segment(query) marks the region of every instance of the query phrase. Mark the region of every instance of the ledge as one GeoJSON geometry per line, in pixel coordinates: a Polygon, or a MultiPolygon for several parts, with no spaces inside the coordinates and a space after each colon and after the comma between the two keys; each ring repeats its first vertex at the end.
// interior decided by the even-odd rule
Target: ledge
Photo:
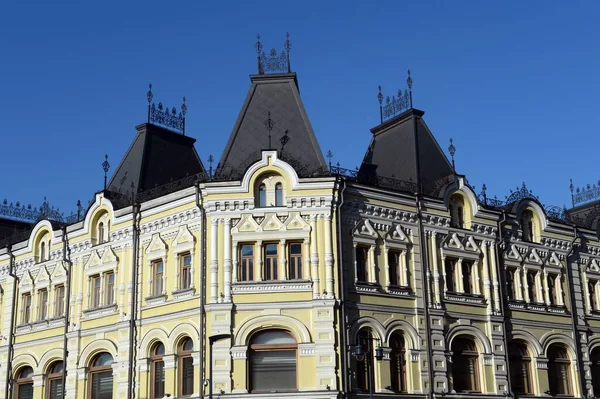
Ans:
{"type": "MultiPolygon", "coordinates": [[[[173,298],[177,300],[178,299],[188,298],[193,296],[195,293],[195,288],[191,287],[193,288],[182,289],[173,291],[172,294],[173,298]]],[[[145,300],[148,301],[148,298],[145,300]]]]}
{"type": "Polygon", "coordinates": [[[87,309],[83,311],[83,315],[84,314],[86,319],[95,318],[104,316],[112,314],[116,314],[117,310],[117,306],[116,304],[112,304],[110,305],[106,305],[91,309],[87,309]]]}
{"type": "Polygon", "coordinates": [[[247,294],[261,292],[269,293],[274,292],[312,292],[312,282],[307,280],[280,280],[275,281],[264,281],[242,282],[237,282],[232,284],[232,293],[237,294],[247,294]]]}
{"type": "Polygon", "coordinates": [[[466,303],[471,305],[475,305],[486,306],[487,304],[484,296],[480,294],[454,293],[456,292],[446,292],[444,298],[446,302],[460,303],[466,303]]]}
{"type": "Polygon", "coordinates": [[[165,294],[162,294],[158,295],[146,296],[145,301],[147,306],[151,306],[161,304],[166,302],[166,296],[165,294]]]}
{"type": "Polygon", "coordinates": [[[509,300],[508,305],[509,309],[514,310],[518,310],[540,312],[545,312],[557,314],[566,314],[566,310],[565,306],[549,305],[544,304],[546,303],[526,303],[525,301],[515,300],[509,300]]]}
{"type": "Polygon", "coordinates": [[[391,285],[387,287],[387,292],[392,295],[399,296],[411,296],[414,294],[413,293],[410,287],[406,286],[399,286],[391,285]]]}
{"type": "Polygon", "coordinates": [[[374,283],[359,281],[355,281],[354,287],[356,292],[363,293],[375,293],[380,292],[381,288],[381,287],[378,283],[374,283]]]}

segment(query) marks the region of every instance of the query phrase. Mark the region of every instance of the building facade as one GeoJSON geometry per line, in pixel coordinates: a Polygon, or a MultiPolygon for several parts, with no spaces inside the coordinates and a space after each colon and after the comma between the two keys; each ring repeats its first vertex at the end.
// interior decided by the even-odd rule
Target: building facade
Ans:
{"type": "Polygon", "coordinates": [[[259,45],[259,74],[251,76],[251,86],[217,168],[207,172],[196,152],[193,138],[185,135],[185,102],[181,114],[154,105],[152,90],[148,92],[148,122],[139,126],[131,147],[104,188],[78,216],[69,221],[49,212],[37,212],[35,222],[23,223],[24,209],[3,204],[3,225],[19,234],[4,234],[0,249],[0,398],[195,398],[203,396],[272,398],[405,397],[600,397],[600,256],[598,187],[573,191],[573,210],[562,210],[543,205],[524,185],[501,201],[487,198],[485,190],[477,194],[463,175],[457,173],[423,120],[424,112],[413,108],[410,75],[406,92],[385,101],[380,94],[381,123],[371,130],[372,139],[359,170],[347,170],[325,161],[300,97],[296,75],[290,71],[288,42],[282,53],[265,55],[259,45]]]}

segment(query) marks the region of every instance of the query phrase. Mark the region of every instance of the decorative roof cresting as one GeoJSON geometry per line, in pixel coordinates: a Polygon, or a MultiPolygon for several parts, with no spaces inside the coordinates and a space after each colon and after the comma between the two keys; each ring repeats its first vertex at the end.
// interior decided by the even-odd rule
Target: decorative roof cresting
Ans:
{"type": "Polygon", "coordinates": [[[273,47],[267,55],[263,50],[260,34],[257,35],[257,41],[254,47],[255,47],[257,53],[258,67],[258,74],[268,74],[291,73],[290,55],[291,45],[289,31],[286,35],[286,40],[284,43],[284,48],[278,53],[276,49],[273,47]]]}
{"type": "Polygon", "coordinates": [[[179,114],[174,106],[171,110],[160,102],[156,105],[153,100],[152,84],[149,84],[149,91],[147,92],[148,110],[148,123],[155,124],[180,133],[185,136],[185,121],[187,110],[186,97],[183,97],[183,101],[179,114]]]}

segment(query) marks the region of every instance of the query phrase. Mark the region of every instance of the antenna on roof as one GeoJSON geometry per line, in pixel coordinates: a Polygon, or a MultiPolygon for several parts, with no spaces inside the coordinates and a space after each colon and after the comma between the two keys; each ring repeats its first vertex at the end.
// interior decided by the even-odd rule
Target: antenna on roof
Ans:
{"type": "Polygon", "coordinates": [[[452,162],[452,166],[455,173],[455,160],[454,155],[455,157],[456,148],[453,143],[453,139],[451,137],[450,142],[450,144],[448,148],[448,150],[451,156],[452,162]]]}
{"type": "Polygon", "coordinates": [[[332,162],[333,154],[331,150],[328,150],[326,156],[328,159],[329,169],[331,172],[332,168],[332,162]]]}
{"type": "Polygon", "coordinates": [[[271,118],[271,113],[272,112],[268,111],[268,117],[265,121],[264,123],[268,131],[268,148],[269,150],[272,148],[271,145],[271,133],[275,123],[274,122],[271,118]]]}
{"type": "Polygon", "coordinates": [[[108,161],[108,156],[109,155],[105,154],[105,159],[102,165],[104,172],[104,190],[106,190],[107,186],[107,173],[110,167],[110,165],[108,161]]]}

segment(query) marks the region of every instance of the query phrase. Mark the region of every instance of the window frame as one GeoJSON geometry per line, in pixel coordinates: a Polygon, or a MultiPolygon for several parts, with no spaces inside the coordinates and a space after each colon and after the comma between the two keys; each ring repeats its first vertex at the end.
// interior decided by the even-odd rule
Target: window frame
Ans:
{"type": "Polygon", "coordinates": [[[247,385],[249,393],[273,393],[273,390],[257,390],[252,386],[253,374],[252,364],[254,353],[259,352],[272,352],[295,351],[295,388],[289,389],[276,390],[277,393],[292,392],[299,392],[299,378],[298,357],[299,357],[297,340],[295,338],[289,331],[281,329],[271,329],[269,330],[265,330],[257,331],[253,336],[248,347],[249,353],[247,366],[247,385]],[[293,344],[254,344],[253,342],[257,335],[269,331],[276,331],[288,334],[297,343],[293,344]]]}
{"type": "Polygon", "coordinates": [[[23,386],[30,385],[32,393],[32,398],[35,397],[33,391],[34,387],[33,386],[33,368],[30,366],[22,366],[18,371],[15,376],[15,394],[14,398],[18,399],[20,396],[20,392],[23,386]],[[24,377],[26,378],[20,377],[27,368],[31,369],[31,373],[29,377],[24,377]]]}
{"type": "Polygon", "coordinates": [[[288,280],[299,280],[303,279],[302,273],[304,272],[303,257],[303,243],[297,242],[288,242],[286,246],[287,246],[288,271],[288,280]],[[292,254],[292,247],[296,246],[300,247],[300,254],[292,254]]]}
{"type": "Polygon", "coordinates": [[[178,396],[187,397],[193,394],[194,377],[192,380],[191,393],[183,393],[184,385],[184,378],[186,373],[184,371],[184,361],[187,359],[192,359],[191,367],[192,369],[192,374],[195,374],[194,366],[193,361],[193,342],[189,337],[181,338],[178,348],[178,396]],[[189,341],[192,345],[192,349],[188,350],[184,350],[185,344],[189,341]]]}
{"type": "Polygon", "coordinates": [[[393,391],[399,393],[408,393],[407,379],[406,350],[406,341],[402,333],[398,332],[394,332],[391,337],[390,342],[390,346],[391,350],[390,355],[390,364],[391,386],[393,391]],[[394,346],[394,340],[395,340],[401,344],[394,346]],[[399,364],[396,360],[395,357],[399,357],[399,364]]]}
{"type": "Polygon", "coordinates": [[[164,397],[166,385],[165,380],[165,368],[164,359],[165,347],[162,342],[158,342],[153,345],[151,352],[150,361],[150,399],[161,399],[164,397]],[[162,382],[157,382],[157,368],[160,363],[161,366],[162,382]],[[157,397],[157,389],[159,383],[163,385],[159,391],[159,395],[157,397]],[[162,354],[158,353],[158,349],[162,346],[162,354]]]}
{"type": "Polygon", "coordinates": [[[262,208],[267,207],[267,194],[266,185],[264,182],[259,184],[257,191],[258,208],[262,208]]]}
{"type": "MultiPolygon", "coordinates": [[[[53,382],[54,383],[58,381],[62,384],[63,371],[58,372],[54,372],[54,370],[58,364],[61,364],[61,367],[65,367],[64,366],[63,362],[59,360],[52,363],[50,367],[48,368],[48,372],[46,377],[47,383],[46,393],[45,398],[48,399],[53,399],[51,395],[53,382]]],[[[61,392],[59,398],[63,398],[63,388],[61,385],[61,392]]]]}
{"type": "Polygon", "coordinates": [[[102,283],[100,274],[95,274],[90,277],[90,309],[96,309],[100,307],[102,302],[101,301],[101,295],[102,283]]]}
{"type": "Polygon", "coordinates": [[[452,389],[458,393],[480,393],[481,391],[479,377],[480,373],[479,366],[479,354],[476,343],[471,337],[465,336],[456,337],[451,347],[452,353],[452,389]],[[457,376],[465,379],[460,382],[461,384],[469,380],[467,385],[471,386],[467,389],[462,389],[459,391],[456,386],[457,376]],[[467,349],[462,349],[460,353],[456,353],[455,345],[458,345],[457,340],[462,343],[464,347],[470,347],[467,349]],[[465,369],[459,369],[455,366],[460,365],[467,368],[465,369]]]}
{"type": "Polygon", "coordinates": [[[55,301],[54,316],[57,318],[63,317],[65,313],[65,285],[63,284],[58,284],[60,285],[56,285],[54,290],[55,292],[55,301]],[[63,293],[60,296],[59,293],[63,293]]]}
{"type": "Polygon", "coordinates": [[[532,375],[531,364],[532,359],[531,357],[526,343],[522,342],[511,342],[509,345],[508,355],[511,372],[510,378],[514,393],[521,395],[533,395],[532,375]],[[515,383],[514,379],[518,376],[512,373],[516,370],[520,370],[518,375],[521,379],[520,384],[522,384],[524,388],[522,392],[515,391],[515,387],[520,385],[515,383]],[[523,373],[524,369],[526,373],[523,373]]]}
{"type": "Polygon", "coordinates": [[[38,313],[37,317],[38,321],[42,321],[47,319],[48,317],[48,301],[49,297],[47,288],[43,288],[38,290],[38,313]]]}
{"type": "Polygon", "coordinates": [[[111,394],[114,395],[114,378],[112,365],[114,362],[114,357],[110,353],[106,352],[100,352],[93,358],[88,371],[88,398],[92,399],[96,399],[93,395],[93,391],[92,391],[94,383],[94,377],[99,374],[111,371],[111,381],[112,382],[111,389],[111,394]],[[94,366],[95,362],[104,354],[108,354],[112,359],[111,365],[105,366],[94,366]]]}
{"type": "Polygon", "coordinates": [[[156,259],[151,262],[152,268],[152,296],[162,296],[165,289],[164,284],[164,280],[163,278],[165,274],[165,264],[163,259],[156,259]],[[159,272],[159,267],[162,267],[162,271],[159,272]]]}
{"type": "Polygon", "coordinates": [[[356,274],[355,278],[357,282],[368,283],[369,281],[369,255],[370,247],[364,244],[358,244],[356,246],[355,250],[356,274]],[[364,255],[364,257],[359,257],[359,249],[364,255]],[[364,261],[361,264],[361,260],[364,261]]]}
{"type": "Polygon", "coordinates": [[[283,207],[284,206],[283,185],[280,181],[275,184],[275,206],[279,207],[283,207]]]}
{"type": "Polygon", "coordinates": [[[241,282],[249,282],[254,281],[254,274],[255,252],[255,244],[247,243],[243,243],[239,245],[239,260],[237,273],[238,281],[241,282]],[[243,255],[243,249],[246,247],[251,248],[251,255],[243,255]]]}
{"type": "Polygon", "coordinates": [[[109,271],[104,274],[104,302],[103,300],[105,306],[112,306],[115,302],[115,288],[116,280],[115,282],[116,276],[113,271],[109,271]],[[111,276],[113,280],[111,285],[110,280],[111,276]]]}
{"type": "Polygon", "coordinates": [[[263,244],[263,248],[262,252],[264,261],[263,262],[263,281],[277,281],[279,276],[279,244],[274,242],[268,242],[263,244]],[[272,246],[275,248],[275,254],[268,255],[267,252],[268,248],[272,246]]]}
{"type": "Polygon", "coordinates": [[[401,272],[400,267],[401,267],[401,263],[400,259],[401,255],[401,251],[396,249],[390,249],[387,256],[387,260],[389,268],[389,273],[390,285],[397,287],[401,286],[400,276],[401,272]]]}
{"type": "Polygon", "coordinates": [[[192,256],[190,250],[182,253],[178,254],[179,276],[179,290],[186,290],[192,288],[191,276],[192,262],[192,256]],[[185,259],[189,257],[189,265],[186,265],[185,259]]]}
{"type": "Polygon", "coordinates": [[[562,345],[556,344],[552,344],[548,349],[548,367],[549,391],[551,396],[557,396],[570,397],[574,396],[574,391],[571,379],[572,378],[571,361],[569,357],[567,349],[562,345]],[[567,391],[566,393],[552,392],[553,388],[557,388],[557,384],[553,386],[553,382],[556,383],[560,379],[561,381],[560,374],[565,376],[564,382],[567,391]],[[551,355],[551,350],[562,351],[565,357],[559,357],[553,358],[551,355]]]}
{"type": "Polygon", "coordinates": [[[32,313],[31,315],[32,297],[31,292],[26,292],[21,294],[21,301],[22,299],[21,308],[22,313],[21,316],[21,320],[22,324],[27,324],[31,323],[31,319],[32,313]]]}

